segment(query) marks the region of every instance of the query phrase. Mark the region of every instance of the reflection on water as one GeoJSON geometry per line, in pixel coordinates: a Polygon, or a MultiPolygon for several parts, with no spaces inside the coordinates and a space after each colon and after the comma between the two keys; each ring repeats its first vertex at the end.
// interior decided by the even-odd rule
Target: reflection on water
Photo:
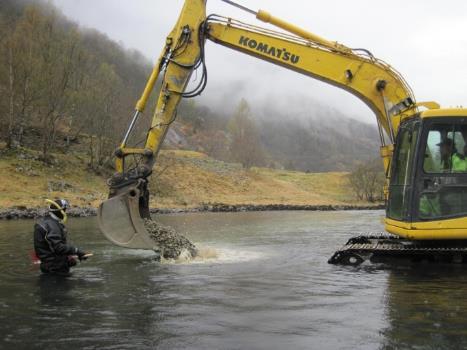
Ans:
{"type": "Polygon", "coordinates": [[[387,311],[389,326],[384,332],[386,338],[385,345],[389,348],[399,347],[406,348],[414,347],[436,349],[463,349],[467,347],[467,300],[465,296],[467,289],[467,270],[461,266],[445,266],[435,267],[427,265],[416,269],[399,269],[390,271],[388,281],[388,290],[386,295],[387,311]]]}
{"type": "Polygon", "coordinates": [[[391,268],[366,264],[357,268],[327,265],[328,257],[352,235],[360,232],[381,231],[380,219],[383,212],[291,212],[191,214],[160,216],[161,221],[183,232],[202,249],[199,258],[157,263],[152,252],[139,250],[127,250],[110,245],[98,232],[94,218],[70,220],[70,238],[96,255],[76,268],[70,279],[40,276],[36,267],[31,265],[27,252],[31,249],[32,221],[0,222],[0,348],[63,348],[212,349],[324,349],[463,348],[466,338],[467,305],[464,296],[467,291],[467,274],[462,266],[433,268],[429,265],[407,268],[391,268]]]}

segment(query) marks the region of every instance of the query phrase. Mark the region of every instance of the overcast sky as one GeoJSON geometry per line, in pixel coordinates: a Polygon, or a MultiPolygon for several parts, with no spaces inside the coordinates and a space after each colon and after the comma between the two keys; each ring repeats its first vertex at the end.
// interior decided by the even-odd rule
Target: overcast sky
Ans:
{"type": "MultiPolygon", "coordinates": [[[[336,40],[350,47],[361,47],[369,49],[375,56],[384,60],[400,71],[412,88],[418,101],[435,100],[446,106],[467,105],[467,1],[457,0],[395,0],[391,1],[351,0],[302,1],[296,0],[235,0],[240,3],[255,10],[263,9],[330,40],[336,40]]],[[[245,97],[253,105],[255,101],[275,103],[279,109],[287,105],[287,95],[301,95],[333,107],[350,116],[369,122],[375,121],[372,112],[360,101],[348,93],[309,78],[209,42],[206,49],[209,74],[208,87],[199,99],[203,102],[231,107],[237,104],[240,97],[245,97]],[[233,87],[236,95],[230,95],[233,87]]],[[[184,0],[52,0],[69,17],[86,27],[96,28],[127,47],[137,49],[153,61],[161,50],[166,36],[177,19],[184,0]]],[[[208,12],[224,15],[254,24],[265,26],[251,15],[216,0],[208,0],[208,12]]]]}

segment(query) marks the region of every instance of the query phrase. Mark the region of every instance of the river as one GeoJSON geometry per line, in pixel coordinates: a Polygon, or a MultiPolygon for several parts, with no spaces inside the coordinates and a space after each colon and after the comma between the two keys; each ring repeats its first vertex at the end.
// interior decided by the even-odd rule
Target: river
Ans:
{"type": "Polygon", "coordinates": [[[212,213],[161,215],[158,220],[183,232],[202,249],[202,258],[196,260],[156,263],[151,252],[124,249],[111,245],[98,232],[95,218],[71,219],[69,225],[70,239],[85,249],[94,253],[94,257],[76,267],[70,279],[42,277],[28,256],[32,243],[32,221],[0,221],[0,349],[42,348],[59,349],[322,349],[467,349],[467,269],[462,266],[439,266],[427,265],[388,267],[365,264],[359,267],[341,267],[327,264],[327,259],[354,233],[382,232],[383,211],[353,211],[327,212],[285,211],[280,212],[212,213]]]}

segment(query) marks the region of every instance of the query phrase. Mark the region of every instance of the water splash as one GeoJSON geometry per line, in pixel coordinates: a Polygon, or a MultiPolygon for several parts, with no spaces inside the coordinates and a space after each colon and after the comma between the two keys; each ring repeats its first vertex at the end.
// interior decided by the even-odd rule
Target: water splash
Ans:
{"type": "Polygon", "coordinates": [[[246,250],[242,250],[208,246],[198,246],[198,253],[194,258],[188,250],[183,250],[177,259],[162,259],[161,264],[199,264],[220,263],[218,264],[227,263],[235,263],[246,262],[260,259],[265,257],[266,253],[246,250]]]}

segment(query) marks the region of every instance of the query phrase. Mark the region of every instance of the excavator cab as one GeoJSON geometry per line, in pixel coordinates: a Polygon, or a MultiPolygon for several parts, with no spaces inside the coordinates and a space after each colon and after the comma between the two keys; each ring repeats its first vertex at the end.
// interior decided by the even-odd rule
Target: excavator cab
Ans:
{"type": "Polygon", "coordinates": [[[388,232],[412,239],[454,239],[458,238],[467,239],[467,227],[466,223],[467,209],[467,110],[457,109],[423,111],[401,123],[397,137],[392,163],[387,210],[386,228],[388,232]]]}
{"type": "Polygon", "coordinates": [[[385,228],[391,235],[383,234],[360,235],[353,237],[327,261],[332,264],[358,265],[366,260],[382,264],[425,262],[456,264],[467,262],[467,109],[447,109],[433,108],[406,117],[398,126],[390,168],[389,191],[386,209],[385,228]]]}

